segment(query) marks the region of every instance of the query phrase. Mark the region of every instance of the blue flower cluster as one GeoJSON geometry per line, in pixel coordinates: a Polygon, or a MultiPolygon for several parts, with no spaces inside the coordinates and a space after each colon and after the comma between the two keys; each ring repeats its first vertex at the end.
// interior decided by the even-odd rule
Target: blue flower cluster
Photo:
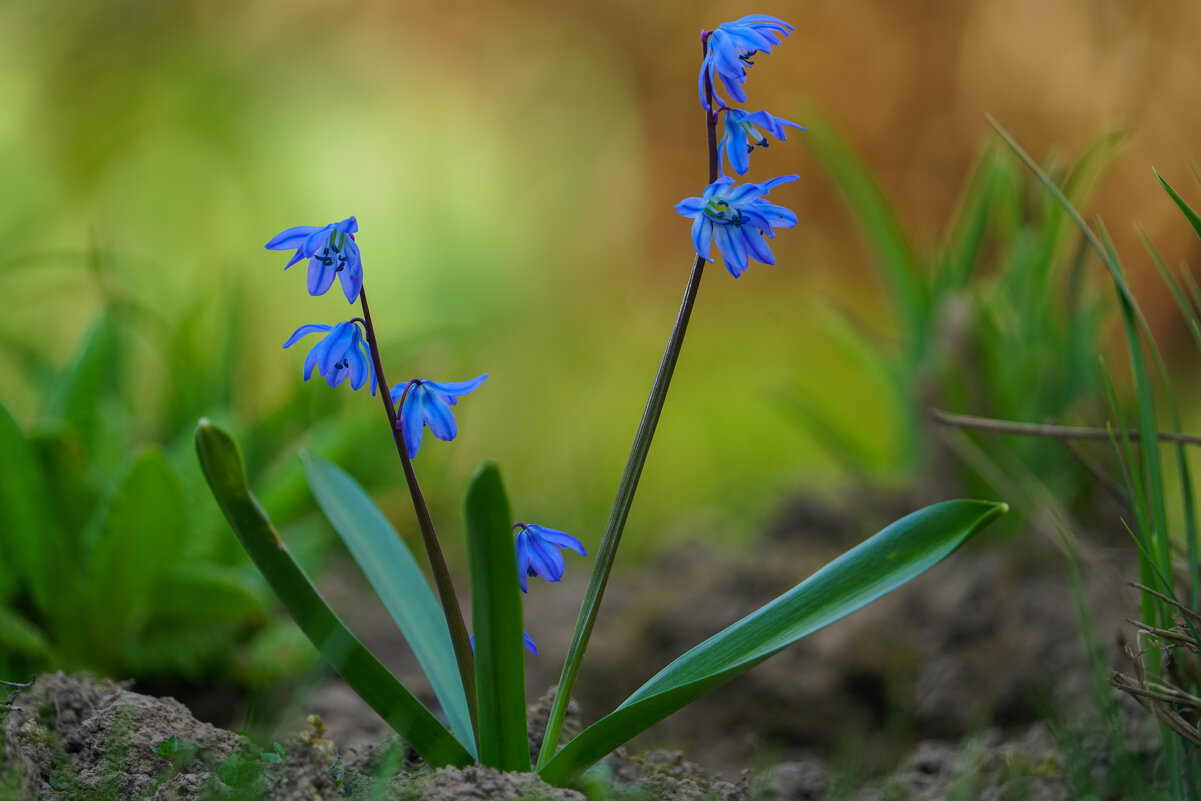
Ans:
{"type": "MultiPolygon", "coordinates": [[[[705,52],[698,80],[701,103],[710,116],[711,126],[718,114],[725,114],[723,135],[719,144],[718,159],[723,154],[731,169],[743,176],[750,168],[750,154],[755,148],[769,146],[764,131],[781,141],[785,140],[787,126],[804,130],[803,126],[762,111],[750,112],[729,106],[716,90],[718,77],[733,100],[744,103],[747,98],[743,88],[752,59],[759,52],[768,52],[793,30],[793,26],[778,18],[766,15],[751,15],[722,24],[704,36],[705,52]]],[[[697,256],[711,262],[710,243],[715,241],[727,269],[736,279],[748,268],[750,258],[765,264],[774,264],[774,257],[764,238],[773,238],[775,228],[795,227],[798,218],[790,211],[762,199],[774,186],[797,179],[795,174],[756,184],[750,183],[735,187],[732,178],[721,177],[705,189],[701,197],[688,198],[674,207],[679,214],[693,219],[692,236],[697,256]]]]}
{"type": "MultiPolygon", "coordinates": [[[[354,236],[359,228],[354,216],[323,226],[298,226],[281,231],[264,246],[269,250],[295,250],[285,269],[308,258],[308,293],[314,297],[327,293],[337,276],[348,302],[353,304],[362,297],[363,277],[361,254],[354,236]]],[[[372,396],[383,379],[377,377],[378,353],[374,352],[373,332],[365,319],[357,317],[334,325],[308,324],[300,326],[282,346],[287,349],[312,332],[325,334],[304,359],[303,377],[307,382],[315,370],[333,388],[349,380],[353,391],[369,385],[372,396]]],[[[416,379],[394,385],[389,394],[392,405],[397,408],[396,427],[401,432],[408,458],[416,458],[426,427],[438,440],[449,441],[457,436],[457,424],[451,410],[459,398],[477,389],[488,377],[487,372],[468,381],[444,382],[416,379]]],[[[566,564],[558,548],[569,548],[582,555],[587,555],[580,541],[563,532],[531,524],[518,523],[515,545],[521,591],[527,591],[527,577],[536,575],[554,583],[562,579],[566,564]]],[[[537,656],[537,647],[528,634],[523,632],[525,647],[537,656]]]]}

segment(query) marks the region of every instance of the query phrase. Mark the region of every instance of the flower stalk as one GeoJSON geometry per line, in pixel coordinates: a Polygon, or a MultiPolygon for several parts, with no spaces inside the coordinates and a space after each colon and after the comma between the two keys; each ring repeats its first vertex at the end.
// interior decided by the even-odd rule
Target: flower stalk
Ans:
{"type": "Polygon", "coordinates": [[[409,490],[438,594],[446,619],[465,695],[478,752],[478,719],[474,662],[470,640],[450,575],[430,513],[416,476],[401,429],[397,426],[397,410],[388,388],[365,290],[361,288],[359,294],[367,340],[374,366],[374,373],[409,490]]]}
{"type": "MultiPolygon", "coordinates": [[[[602,538],[557,688],[537,764],[539,771],[547,764],[557,749],[568,704],[597,616],[614,560],[682,346],[703,273],[705,259],[698,255],[694,259],[686,290],[638,427],[602,538]]],[[[707,105],[705,113],[708,150],[709,183],[716,181],[719,175],[717,126],[719,110],[714,104],[711,76],[705,75],[704,82],[707,105]]],[[[711,32],[706,31],[701,36],[702,52],[706,51],[711,32]]]]}

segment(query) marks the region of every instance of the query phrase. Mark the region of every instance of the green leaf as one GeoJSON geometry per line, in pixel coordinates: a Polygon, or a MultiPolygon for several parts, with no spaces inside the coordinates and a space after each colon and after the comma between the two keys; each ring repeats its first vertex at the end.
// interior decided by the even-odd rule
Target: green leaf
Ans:
{"type": "Polygon", "coordinates": [[[1201,217],[1174,189],[1158,172],[1155,172],[1156,177],[1162,187],[1169,195],[1179,209],[1185,216],[1191,226],[1199,237],[1201,237],[1201,217]]]}
{"type": "Polygon", "coordinates": [[[24,581],[37,605],[44,609],[53,601],[56,583],[61,579],[61,568],[56,560],[58,532],[49,515],[50,505],[42,473],[33,448],[23,432],[4,406],[0,403],[0,452],[3,456],[3,465],[0,469],[0,601],[10,599],[24,581]]]}
{"type": "Polygon", "coordinates": [[[824,119],[813,109],[804,114],[809,131],[802,138],[828,173],[850,209],[867,241],[875,252],[882,275],[889,285],[889,291],[901,325],[903,338],[913,350],[911,357],[924,352],[929,327],[927,323],[930,302],[920,266],[893,206],[875,181],[869,168],[859,158],[830,121],[824,119]]]}
{"type": "Polygon", "coordinates": [[[486,461],[475,472],[467,492],[466,505],[468,551],[472,590],[472,618],[475,638],[476,680],[479,723],[480,759],[484,764],[505,771],[530,771],[530,761],[526,716],[522,613],[510,508],[497,465],[486,461]]]}
{"type": "Polygon", "coordinates": [[[196,447],[203,472],[223,513],[246,550],[300,628],[331,665],[364,700],[432,766],[471,764],[475,759],[454,737],[352,634],[330,608],[298,566],[247,486],[245,469],[236,444],[227,432],[202,419],[196,430],[196,447]]]}
{"type": "Polygon", "coordinates": [[[7,651],[47,662],[52,659],[52,651],[50,643],[44,634],[38,627],[7,607],[0,605],[0,651],[7,651]]]}
{"type": "Polygon", "coordinates": [[[1008,509],[1004,504],[964,500],[940,503],[908,515],[841,556],[777,599],[687,652],[657,674],[612,713],[593,724],[566,745],[539,772],[548,783],[562,785],[632,737],[800,639],[857,610],[929,569],[953,552],[990,521],[1008,509]]]}
{"type": "Polygon", "coordinates": [[[121,482],[111,503],[100,511],[87,548],[83,595],[88,621],[88,638],[95,664],[111,667],[129,636],[148,616],[151,591],[174,566],[186,535],[187,520],[178,479],[160,452],[148,449],[131,466],[121,482]]]}
{"type": "Polygon", "coordinates": [[[452,730],[467,750],[474,752],[475,746],[469,713],[450,636],[441,607],[409,548],[363,488],[347,473],[337,466],[303,450],[301,460],[315,499],[351,553],[412,649],[445,711],[452,730]]]}
{"type": "Polygon", "coordinates": [[[48,410],[49,419],[65,422],[77,431],[85,444],[90,448],[100,440],[104,423],[101,408],[102,397],[112,389],[118,356],[117,328],[114,315],[106,310],[90,327],[71,362],[57,380],[52,390],[48,410]]]}

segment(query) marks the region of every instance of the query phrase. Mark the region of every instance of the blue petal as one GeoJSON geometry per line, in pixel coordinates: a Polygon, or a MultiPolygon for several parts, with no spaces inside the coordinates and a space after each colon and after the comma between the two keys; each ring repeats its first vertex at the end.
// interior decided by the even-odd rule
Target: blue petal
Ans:
{"type": "Polygon", "coordinates": [[[517,536],[515,543],[519,584],[522,591],[528,593],[527,578],[529,567],[528,536],[523,529],[517,536]]]}
{"type": "Polygon", "coordinates": [[[415,458],[423,438],[425,420],[422,415],[422,405],[419,398],[423,391],[422,386],[418,385],[410,389],[404,405],[401,417],[402,431],[410,459],[415,458]]]}
{"type": "Polygon", "coordinates": [[[774,256],[762,234],[749,226],[742,226],[740,233],[744,244],[752,257],[762,263],[769,265],[775,265],[774,256]]]}
{"type": "Polygon", "coordinates": [[[714,240],[722,254],[724,264],[733,277],[737,278],[748,268],[745,249],[739,247],[729,230],[729,226],[721,225],[714,225],[714,240]]]}
{"type": "Polygon", "coordinates": [[[423,387],[422,398],[422,408],[426,423],[435,437],[443,441],[449,441],[454,439],[457,433],[457,425],[451,409],[438,394],[423,387]]]}
{"type": "Polygon", "coordinates": [[[329,379],[337,364],[347,354],[356,329],[353,323],[344,322],[338,324],[333,332],[328,335],[324,341],[325,348],[318,357],[319,367],[321,374],[329,379]]]}
{"type": "Polygon", "coordinates": [[[356,300],[362,287],[363,281],[363,274],[360,266],[357,268],[346,268],[339,274],[342,288],[348,302],[353,304],[356,300]]]}
{"type": "Polygon", "coordinates": [[[531,524],[527,527],[532,529],[547,542],[559,548],[567,548],[577,553],[582,556],[588,556],[581,542],[577,539],[561,531],[547,528],[531,524]]]}
{"type": "Polygon", "coordinates": [[[561,580],[565,571],[565,561],[559,550],[537,537],[532,536],[530,540],[529,556],[530,568],[540,577],[549,582],[557,582],[561,580]]]}
{"type": "Polygon", "coordinates": [[[282,347],[286,349],[303,337],[310,333],[321,331],[326,332],[330,331],[334,327],[323,324],[307,324],[299,327],[283,345],[282,347]]]}
{"type": "Polygon", "coordinates": [[[697,255],[707,261],[711,261],[710,252],[710,248],[712,233],[712,221],[704,215],[700,215],[695,218],[691,229],[692,239],[697,255]]]}
{"type": "Polygon", "coordinates": [[[523,642],[526,649],[536,656],[538,655],[537,647],[531,636],[523,630],[523,642]]]}
{"type": "Polygon", "coordinates": [[[332,284],[336,273],[334,266],[325,264],[317,258],[310,258],[307,280],[308,293],[313,296],[319,296],[324,294],[332,284]]]}
{"type": "Polygon", "coordinates": [[[783,176],[769,180],[760,184],[764,195],[771,191],[777,186],[799,180],[799,175],[793,174],[783,176]]]}
{"type": "Polygon", "coordinates": [[[680,201],[674,208],[681,216],[688,217],[695,217],[703,212],[706,203],[703,198],[695,197],[691,197],[680,201]]]}
{"type": "Polygon", "coordinates": [[[488,372],[469,380],[460,382],[437,382],[427,381],[423,383],[444,395],[454,397],[462,396],[471,392],[478,388],[488,377],[488,372]]]}
{"type": "Polygon", "coordinates": [[[327,244],[331,227],[327,225],[314,231],[305,241],[302,247],[302,250],[305,257],[312,257],[316,252],[327,244]]]}
{"type": "Polygon", "coordinates": [[[356,345],[348,356],[350,377],[352,388],[356,391],[362,387],[367,381],[370,369],[370,363],[364,356],[361,350],[356,345]]]}
{"type": "Polygon", "coordinates": [[[318,350],[320,347],[320,342],[318,345],[311,349],[305,361],[303,369],[303,377],[306,382],[310,379],[314,368],[317,362],[318,354],[318,350]]]}
{"type": "Polygon", "coordinates": [[[316,226],[297,226],[285,230],[273,237],[264,247],[270,250],[287,250],[300,248],[304,241],[313,233],[321,229],[316,226]]]}
{"type": "Polygon", "coordinates": [[[399,405],[401,399],[404,393],[405,388],[409,382],[400,382],[393,386],[393,387],[390,391],[390,395],[393,405],[399,405]]]}
{"type": "Polygon", "coordinates": [[[346,234],[356,233],[358,230],[357,220],[355,216],[351,216],[329,227],[346,234]]]}

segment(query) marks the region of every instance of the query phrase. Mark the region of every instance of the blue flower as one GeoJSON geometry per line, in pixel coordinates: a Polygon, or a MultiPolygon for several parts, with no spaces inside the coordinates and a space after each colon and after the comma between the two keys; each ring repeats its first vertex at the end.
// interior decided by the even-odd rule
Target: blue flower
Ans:
{"type": "Polygon", "coordinates": [[[580,541],[564,532],[532,524],[519,523],[514,527],[518,530],[515,542],[520,586],[523,592],[528,592],[527,577],[536,575],[550,582],[559,582],[565,573],[565,559],[558,549],[568,548],[583,556],[588,555],[580,541]]]}
{"type": "Polygon", "coordinates": [[[706,78],[711,86],[714,99],[722,106],[728,105],[717,93],[716,76],[720,76],[730,95],[739,102],[746,102],[746,96],[742,86],[747,78],[747,67],[754,65],[752,59],[759,51],[768,52],[794,29],[791,25],[778,18],[766,15],[749,15],[735,21],[721,24],[709,35],[698,81],[701,102],[706,111],[711,109],[706,94],[706,78]]]}
{"type": "Polygon", "coordinates": [[[724,176],[708,186],[701,197],[687,198],[675,206],[676,211],[683,216],[693,218],[692,237],[696,253],[702,258],[710,262],[710,241],[716,242],[728,271],[737,279],[748,267],[750,258],[765,264],[774,264],[774,257],[764,237],[774,238],[774,229],[793,227],[797,222],[796,214],[786,208],[774,205],[763,199],[776,186],[799,179],[797,175],[787,175],[758,184],[750,183],[734,186],[734,179],[724,176]]]}
{"type": "MultiPolygon", "coordinates": [[[[526,649],[536,656],[538,655],[538,650],[536,645],[531,636],[524,630],[522,631],[523,639],[523,644],[526,649]]],[[[469,643],[473,653],[475,648],[474,643],[474,635],[472,634],[469,638],[469,643]]]]}
{"type": "Polygon", "coordinates": [[[806,130],[803,126],[790,121],[775,117],[765,111],[751,113],[738,109],[730,109],[725,112],[724,131],[719,148],[724,148],[731,168],[742,176],[748,171],[750,163],[749,154],[757,146],[766,148],[769,144],[757,126],[761,126],[780,141],[785,141],[786,137],[784,127],[791,127],[806,130]]]}
{"type": "Polygon", "coordinates": [[[356,218],[352,216],[342,221],[321,227],[313,226],[299,226],[287,229],[271,239],[265,246],[268,250],[297,250],[284,270],[305,258],[309,259],[308,280],[308,292],[314,296],[323,295],[331,286],[335,277],[339,275],[344,293],[349,302],[354,303],[362,287],[363,277],[360,252],[353,235],[358,229],[356,218]]]}
{"type": "Polygon", "coordinates": [[[329,332],[310,352],[305,361],[303,374],[305,382],[309,380],[315,367],[333,388],[350,378],[352,389],[357,390],[367,383],[373,396],[376,392],[374,366],[367,345],[356,322],[348,321],[332,326],[321,324],[310,324],[299,327],[282,347],[287,348],[311,332],[329,332]]]}
{"type": "Polygon", "coordinates": [[[398,425],[402,430],[410,459],[416,456],[423,437],[424,428],[427,424],[434,436],[443,441],[453,440],[457,433],[457,426],[450,407],[456,405],[458,397],[470,393],[481,385],[487,377],[486,373],[468,381],[445,383],[417,379],[395,385],[391,391],[391,397],[394,404],[399,404],[406,388],[410,387],[399,414],[398,425]]]}

